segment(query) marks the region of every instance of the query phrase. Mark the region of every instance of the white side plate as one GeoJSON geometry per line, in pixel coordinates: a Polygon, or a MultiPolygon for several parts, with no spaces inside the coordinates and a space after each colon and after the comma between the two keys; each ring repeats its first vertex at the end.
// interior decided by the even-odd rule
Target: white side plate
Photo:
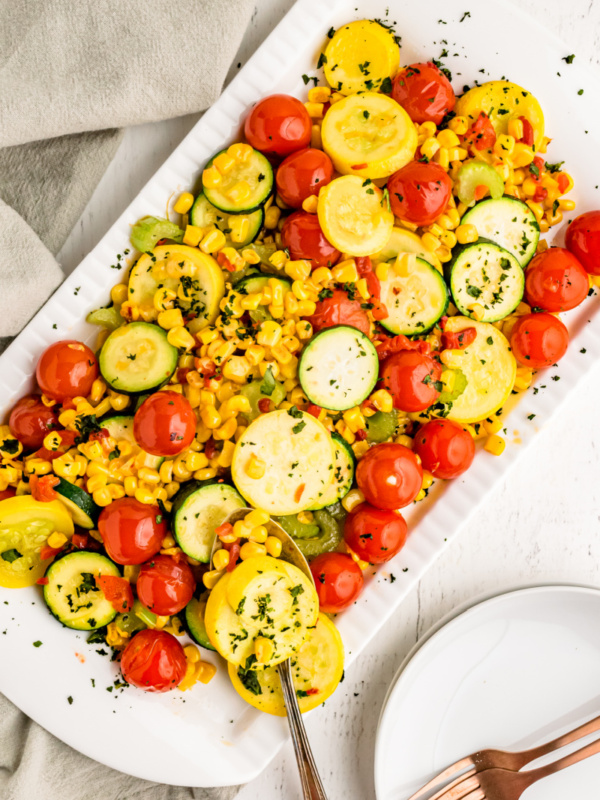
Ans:
{"type": "MultiPolygon", "coordinates": [[[[454,73],[454,87],[507,74],[539,97],[547,117],[547,131],[554,139],[548,158],[552,161],[566,159],[577,185],[574,194],[582,210],[600,205],[590,158],[600,146],[600,92],[596,78],[576,64],[568,66],[560,59],[569,51],[533,21],[499,0],[471,4],[456,0],[430,0],[426,5],[376,0],[300,0],[92,252],[72,274],[0,359],[0,418],[17,398],[32,388],[32,374],[41,351],[52,341],[68,337],[94,343],[97,331],[83,321],[90,310],[108,302],[110,288],[119,277],[116,256],[128,247],[129,225],[145,214],[163,215],[170,194],[192,186],[209,156],[235,138],[249,106],[263,96],[279,90],[306,97],[302,74],[316,75],[314,66],[329,28],[357,18],[380,18],[394,24],[402,39],[402,63],[409,63],[450,53],[445,62],[454,73]],[[470,5],[471,16],[459,22],[470,5]]],[[[122,771],[167,784],[205,786],[246,782],[259,773],[274,755],[286,736],[286,723],[247,708],[231,688],[224,669],[210,685],[156,697],[133,689],[105,691],[118,677],[118,668],[85,644],[84,638],[60,627],[49,616],[36,589],[0,593],[0,662],[0,690],[44,727],[85,754],[122,771]]],[[[539,393],[529,393],[510,419],[507,450],[499,460],[481,451],[467,477],[444,487],[436,485],[427,499],[409,512],[411,535],[402,553],[391,563],[368,573],[366,589],[357,604],[338,620],[350,663],[382,627],[411,588],[457,532],[463,522],[600,355],[598,298],[592,298],[569,318],[574,340],[559,369],[539,376],[539,393]]]]}
{"type": "MultiPolygon", "coordinates": [[[[445,767],[472,752],[489,747],[511,750],[524,750],[554,738],[600,713],[597,673],[600,668],[600,591],[593,589],[564,586],[549,586],[516,591],[487,600],[464,612],[436,631],[404,666],[386,700],[377,734],[375,765],[375,781],[378,800],[404,800],[445,767]]],[[[600,758],[594,757],[533,786],[527,793],[527,800],[557,800],[577,796],[578,800],[595,799],[600,775],[600,758]]]]}

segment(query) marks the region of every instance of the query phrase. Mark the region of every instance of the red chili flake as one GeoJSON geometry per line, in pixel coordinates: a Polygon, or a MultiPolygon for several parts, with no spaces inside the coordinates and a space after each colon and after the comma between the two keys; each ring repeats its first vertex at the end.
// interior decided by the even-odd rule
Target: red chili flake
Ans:
{"type": "Polygon", "coordinates": [[[355,435],[357,440],[362,441],[366,440],[367,436],[367,433],[365,429],[360,429],[356,431],[355,435]]]}
{"type": "Polygon", "coordinates": [[[49,583],[49,579],[45,576],[44,576],[37,579],[36,584],[39,585],[46,585],[49,583]]]}
{"type": "Polygon", "coordinates": [[[351,169],[356,170],[366,169],[368,166],[368,164],[366,163],[360,163],[362,164],[353,165],[352,164],[351,169]]]}
{"type": "Polygon", "coordinates": [[[304,491],[306,487],[305,483],[299,485],[294,494],[294,500],[295,502],[299,502],[304,491]]]}
{"type": "Polygon", "coordinates": [[[305,691],[308,696],[313,696],[319,693],[319,691],[318,689],[313,687],[305,691]]]}
{"type": "Polygon", "coordinates": [[[212,437],[205,443],[204,452],[207,458],[210,460],[215,456],[217,452],[216,443],[212,437]]]}
{"type": "Polygon", "coordinates": [[[271,409],[271,402],[270,398],[261,398],[258,402],[258,409],[263,413],[268,413],[271,409]]]}

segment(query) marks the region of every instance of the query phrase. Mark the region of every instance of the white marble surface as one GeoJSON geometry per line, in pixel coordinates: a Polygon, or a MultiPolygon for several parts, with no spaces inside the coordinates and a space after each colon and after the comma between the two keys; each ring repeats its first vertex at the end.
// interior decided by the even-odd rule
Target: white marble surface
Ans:
{"type": "MultiPolygon", "coordinates": [[[[377,723],[386,690],[403,658],[418,638],[434,623],[458,605],[481,594],[534,583],[561,582],[600,585],[600,419],[599,414],[600,370],[594,369],[583,388],[539,434],[537,441],[490,497],[487,506],[473,516],[454,545],[436,563],[396,613],[386,631],[348,672],[344,683],[325,707],[307,719],[307,727],[330,799],[373,800],[373,751],[377,723]]],[[[195,116],[128,129],[117,155],[59,256],[66,271],[70,271],[95,244],[192,126],[195,116]]],[[[518,0],[518,5],[527,10],[566,41],[565,54],[576,53],[578,59],[597,66],[600,31],[600,0],[518,0]]],[[[276,800],[300,797],[293,752],[289,743],[264,773],[240,792],[239,800],[276,800]]],[[[289,7],[292,0],[260,0],[237,60],[243,63],[289,7]]]]}

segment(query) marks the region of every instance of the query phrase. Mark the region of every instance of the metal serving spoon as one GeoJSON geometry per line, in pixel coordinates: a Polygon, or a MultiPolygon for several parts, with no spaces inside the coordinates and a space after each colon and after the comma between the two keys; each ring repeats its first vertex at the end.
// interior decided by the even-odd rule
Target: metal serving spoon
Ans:
{"type": "MultiPolygon", "coordinates": [[[[293,683],[290,658],[277,665],[278,672],[283,694],[293,743],[303,791],[304,800],[328,800],[324,789],[315,763],[301,715],[293,683]]],[[[266,525],[269,535],[278,538],[282,544],[281,558],[299,568],[310,580],[314,584],[314,580],[306,560],[292,539],[280,525],[270,520],[266,525]]],[[[253,508],[242,508],[229,515],[225,521],[232,524],[245,517],[253,508]]],[[[217,537],[213,545],[210,562],[212,570],[214,553],[222,546],[217,537]]]]}

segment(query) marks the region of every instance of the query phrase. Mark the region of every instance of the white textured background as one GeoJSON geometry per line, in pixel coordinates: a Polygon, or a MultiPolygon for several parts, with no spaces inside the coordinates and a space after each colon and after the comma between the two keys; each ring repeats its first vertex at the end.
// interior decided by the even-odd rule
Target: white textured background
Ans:
{"type": "MultiPolygon", "coordinates": [[[[481,594],[538,582],[567,582],[600,585],[600,370],[594,369],[583,388],[541,432],[522,460],[490,496],[487,505],[466,525],[456,543],[445,552],[396,613],[386,631],[348,672],[344,683],[327,705],[306,720],[316,758],[331,800],[372,800],[374,796],[372,772],[375,735],[382,702],[389,684],[406,653],[430,626],[458,605],[481,594]]],[[[91,249],[191,128],[196,116],[129,129],[116,157],[58,258],[67,272],[72,270],[91,249]]],[[[598,66],[600,58],[600,0],[515,0],[518,4],[566,41],[565,55],[575,52],[577,59],[598,66]]],[[[278,800],[300,796],[293,753],[289,743],[263,774],[242,790],[238,800],[278,800]]],[[[260,0],[236,61],[244,63],[293,3],[289,0],[260,0]]],[[[590,153],[590,168],[599,170],[597,153],[590,153]]],[[[466,11],[473,0],[465,0],[466,11]]],[[[536,51],[532,36],[532,58],[536,51]]]]}

